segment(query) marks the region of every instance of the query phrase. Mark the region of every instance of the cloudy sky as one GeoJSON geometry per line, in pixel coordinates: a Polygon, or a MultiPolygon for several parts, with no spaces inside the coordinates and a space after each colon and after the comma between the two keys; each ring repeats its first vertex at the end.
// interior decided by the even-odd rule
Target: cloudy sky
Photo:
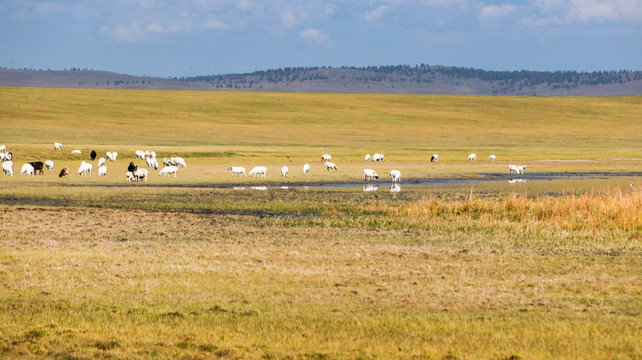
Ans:
{"type": "Polygon", "coordinates": [[[86,68],[160,77],[236,73],[296,66],[354,66],[415,64],[445,65],[497,70],[642,70],[642,0],[295,0],[49,0],[0,0],[0,67],[45,69],[86,68]]]}

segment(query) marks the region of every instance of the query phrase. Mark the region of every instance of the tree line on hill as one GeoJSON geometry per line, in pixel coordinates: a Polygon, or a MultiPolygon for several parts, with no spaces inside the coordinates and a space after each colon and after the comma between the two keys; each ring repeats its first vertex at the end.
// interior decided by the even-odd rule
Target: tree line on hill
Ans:
{"type": "Polygon", "coordinates": [[[250,87],[258,83],[287,83],[338,79],[371,82],[401,82],[422,84],[430,84],[440,79],[448,79],[453,82],[469,80],[479,80],[501,86],[501,92],[507,93],[511,90],[529,88],[545,85],[554,89],[562,88],[571,89],[581,86],[588,86],[608,84],[623,84],[628,82],[642,80],[642,72],[625,70],[584,72],[572,71],[492,71],[462,67],[433,66],[423,64],[414,66],[407,65],[385,66],[350,67],[288,67],[280,69],[263,70],[245,74],[208,75],[174,78],[176,80],[187,82],[209,82],[217,87],[226,88],[250,87]]]}

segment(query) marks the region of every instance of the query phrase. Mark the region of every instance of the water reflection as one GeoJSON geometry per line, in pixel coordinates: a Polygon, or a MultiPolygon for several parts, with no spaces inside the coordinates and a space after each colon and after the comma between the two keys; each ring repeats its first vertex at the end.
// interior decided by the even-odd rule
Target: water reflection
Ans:
{"type": "Polygon", "coordinates": [[[516,179],[512,179],[508,180],[509,185],[510,184],[521,183],[525,183],[526,181],[526,179],[522,178],[514,178],[516,179]]]}
{"type": "Polygon", "coordinates": [[[394,193],[399,192],[401,192],[401,185],[398,183],[392,183],[389,191],[394,193]]]}
{"type": "Polygon", "coordinates": [[[366,192],[370,192],[377,191],[379,187],[377,184],[364,184],[363,187],[363,191],[366,192]]]}
{"type": "Polygon", "coordinates": [[[267,190],[267,186],[251,186],[250,189],[254,190],[265,191],[267,190]]]}

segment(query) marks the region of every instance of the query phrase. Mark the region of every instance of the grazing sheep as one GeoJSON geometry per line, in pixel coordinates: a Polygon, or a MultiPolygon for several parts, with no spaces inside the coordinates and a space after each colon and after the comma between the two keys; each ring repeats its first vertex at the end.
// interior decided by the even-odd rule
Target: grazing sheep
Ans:
{"type": "Polygon", "coordinates": [[[100,157],[98,161],[98,167],[100,167],[106,164],[106,158],[104,157],[100,157]]]}
{"type": "Polygon", "coordinates": [[[490,155],[489,158],[490,161],[493,162],[496,160],[496,155],[492,154],[494,155],[490,155]]]}
{"type": "Polygon", "coordinates": [[[46,160],[45,162],[45,166],[46,166],[48,170],[52,171],[54,168],[54,162],[51,160],[46,160]]]}
{"type": "Polygon", "coordinates": [[[4,161],[12,161],[14,157],[14,154],[12,152],[9,152],[5,153],[5,156],[4,161]]]}
{"type": "Polygon", "coordinates": [[[371,160],[371,156],[370,154],[366,154],[365,157],[364,161],[367,162],[369,162],[371,160]]]}
{"type": "Polygon", "coordinates": [[[39,161],[35,161],[37,162],[28,162],[33,166],[34,170],[34,174],[37,173],[41,175],[43,174],[43,170],[44,166],[43,162],[39,161]]]}
{"type": "Polygon", "coordinates": [[[332,170],[338,171],[338,168],[336,164],[332,162],[328,161],[324,163],[327,171],[332,170]]]}
{"type": "Polygon", "coordinates": [[[101,176],[106,176],[107,174],[107,167],[104,165],[103,165],[98,168],[98,175],[101,176]]]}
{"type": "Polygon", "coordinates": [[[185,160],[181,157],[174,157],[170,159],[173,163],[173,165],[179,166],[179,165],[186,169],[187,166],[185,160]]]}
{"type": "Polygon", "coordinates": [[[134,173],[132,171],[128,171],[126,174],[127,183],[128,182],[133,181],[137,181],[135,175],[134,177],[134,173]]]}
{"type": "Polygon", "coordinates": [[[146,150],[145,152],[144,150],[144,157],[147,158],[151,157],[151,155],[150,151],[146,150]]]}
{"type": "Polygon", "coordinates": [[[321,161],[324,162],[330,161],[332,157],[330,154],[325,154],[321,156],[321,161]]]}
{"type": "Polygon", "coordinates": [[[54,145],[54,150],[60,151],[62,149],[63,145],[62,143],[55,142],[54,145]]]}
{"type": "Polygon", "coordinates": [[[80,154],[82,153],[81,150],[75,149],[77,150],[72,150],[72,152],[70,153],[75,154],[80,154]]]}
{"type": "Polygon", "coordinates": [[[92,149],[90,155],[91,162],[92,161],[94,161],[96,159],[97,155],[96,151],[92,149]]]}
{"type": "Polygon", "coordinates": [[[60,173],[59,172],[59,176],[60,178],[68,176],[69,172],[69,168],[67,167],[63,167],[60,173]]]}
{"type": "Polygon", "coordinates": [[[242,176],[247,176],[246,171],[244,167],[230,166],[229,165],[228,170],[232,171],[233,177],[237,175],[242,176]]]}
{"type": "Polygon", "coordinates": [[[262,174],[263,179],[264,178],[266,177],[267,168],[263,166],[257,166],[253,168],[250,170],[249,175],[250,176],[256,177],[258,174],[260,178],[262,174]]]}
{"type": "Polygon", "coordinates": [[[22,175],[33,176],[34,174],[34,168],[31,164],[27,163],[25,163],[22,167],[20,173],[21,177],[22,175]]]}
{"type": "Polygon", "coordinates": [[[164,168],[160,170],[159,175],[159,176],[162,175],[165,177],[171,174],[174,174],[175,178],[177,176],[177,172],[178,168],[179,167],[171,165],[169,166],[165,166],[164,168]]]}
{"type": "Polygon", "coordinates": [[[158,163],[155,158],[147,157],[145,159],[147,166],[148,167],[154,167],[156,170],[158,167],[158,163]]]}
{"type": "Polygon", "coordinates": [[[476,162],[476,155],[477,154],[473,153],[468,156],[468,161],[471,162],[476,162]]]}
{"type": "Polygon", "coordinates": [[[6,152],[6,145],[2,144],[4,145],[0,145],[0,151],[5,152],[6,152]]]}
{"type": "Polygon", "coordinates": [[[379,177],[376,171],[371,169],[364,169],[363,172],[364,177],[364,181],[373,180],[377,180],[379,177]]]}
{"type": "Polygon", "coordinates": [[[283,166],[281,169],[281,173],[283,177],[287,177],[289,170],[290,169],[286,166],[283,166]]]}
{"type": "Polygon", "coordinates": [[[6,155],[4,152],[0,152],[0,162],[4,162],[5,161],[6,155]]]}
{"type": "Polygon", "coordinates": [[[509,174],[524,174],[526,167],[527,166],[517,166],[512,164],[508,166],[509,170],[509,174]]]}
{"type": "Polygon", "coordinates": [[[150,151],[150,157],[154,159],[156,158],[156,153],[154,151],[150,151]]]}
{"type": "Polygon", "coordinates": [[[384,155],[379,153],[375,153],[374,155],[373,153],[372,160],[375,162],[380,162],[384,161],[384,155]]]}
{"type": "Polygon", "coordinates": [[[431,157],[430,161],[433,162],[438,162],[439,155],[437,154],[433,154],[431,157]]]}
{"type": "Polygon", "coordinates": [[[86,176],[91,176],[93,165],[84,161],[82,161],[80,167],[79,165],[78,174],[79,176],[88,175],[86,176]]]}
{"type": "Polygon", "coordinates": [[[128,171],[133,173],[137,168],[137,164],[136,166],[132,160],[128,166],[128,171]]]}
{"type": "Polygon", "coordinates": [[[117,161],[118,153],[114,151],[115,152],[106,152],[106,153],[107,160],[114,161],[115,163],[116,159],[117,161]]]}
{"type": "Polygon", "coordinates": [[[390,174],[391,180],[393,182],[400,182],[401,180],[401,172],[398,170],[391,170],[389,174],[390,174]]]}
{"type": "Polygon", "coordinates": [[[148,178],[148,170],[143,168],[138,168],[134,173],[134,177],[135,177],[137,182],[143,180],[145,181],[143,182],[147,182],[148,178]]]}
{"type": "Polygon", "coordinates": [[[173,164],[170,158],[165,157],[162,161],[165,166],[169,166],[174,165],[176,164],[173,164]]]}
{"type": "Polygon", "coordinates": [[[310,171],[310,165],[308,164],[304,164],[303,169],[303,173],[306,174],[310,171]]]}
{"type": "Polygon", "coordinates": [[[144,159],[145,157],[145,152],[141,150],[137,150],[136,149],[135,154],[136,159],[144,159]]]}
{"type": "Polygon", "coordinates": [[[2,165],[3,172],[6,177],[7,173],[8,175],[13,176],[14,175],[13,168],[13,162],[11,161],[6,161],[8,162],[3,162],[2,165]]]}

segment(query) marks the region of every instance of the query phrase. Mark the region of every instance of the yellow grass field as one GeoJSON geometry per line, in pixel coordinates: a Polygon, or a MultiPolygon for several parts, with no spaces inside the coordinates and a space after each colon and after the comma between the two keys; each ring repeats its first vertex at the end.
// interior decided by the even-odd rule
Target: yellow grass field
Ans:
{"type": "Polygon", "coordinates": [[[595,187],[588,191],[481,191],[478,186],[406,188],[400,193],[367,193],[356,189],[291,186],[287,191],[277,186],[266,191],[236,190],[231,185],[361,182],[361,169],[372,166],[384,179],[391,168],[401,169],[405,181],[479,177],[505,173],[509,163],[525,164],[535,173],[640,173],[642,169],[642,97],[572,98],[378,95],[0,88],[0,142],[15,154],[14,176],[0,176],[0,358],[39,359],[540,359],[640,359],[642,353],[642,181],[634,174],[620,185],[595,187]],[[183,156],[189,165],[175,177],[162,178],[153,170],[147,183],[126,183],[126,167],[138,150],[155,150],[159,156],[183,156]],[[121,153],[105,177],[79,177],[75,172],[91,149],[121,153]],[[32,177],[17,175],[24,161],[54,159],[56,170],[32,177]],[[268,166],[267,179],[232,178],[227,166],[268,166]],[[319,156],[330,152],[340,171],[325,172],[319,156]],[[363,163],[364,154],[382,151],[387,159],[381,163],[363,163]],[[291,175],[284,179],[277,173],[282,165],[290,166],[291,175]],[[56,175],[63,165],[73,172],[63,180],[56,175]],[[304,162],[313,165],[310,174],[301,174],[304,162]],[[53,141],[65,143],[61,152],[53,151],[53,141]],[[438,164],[428,161],[433,152],[441,155],[438,164]],[[465,161],[471,152],[477,153],[477,163],[465,161]],[[488,161],[489,154],[497,154],[497,162],[488,161]]]}

